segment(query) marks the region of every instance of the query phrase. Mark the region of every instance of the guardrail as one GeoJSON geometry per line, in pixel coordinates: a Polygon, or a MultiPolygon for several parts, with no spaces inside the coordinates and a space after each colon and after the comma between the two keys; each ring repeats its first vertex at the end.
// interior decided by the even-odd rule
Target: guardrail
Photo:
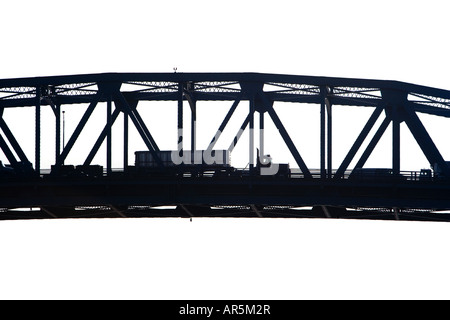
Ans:
{"type": "MultiPolygon", "coordinates": [[[[432,170],[410,171],[401,171],[398,175],[394,175],[391,170],[387,169],[371,169],[375,171],[371,172],[348,170],[344,172],[342,179],[367,180],[367,181],[380,180],[420,181],[431,181],[442,180],[443,177],[434,176],[432,170]],[[381,170],[381,173],[376,171],[377,170],[381,170]]],[[[226,174],[221,176],[240,177],[251,176],[250,171],[248,167],[244,168],[237,168],[229,167],[226,174]]],[[[196,176],[209,177],[215,177],[219,176],[217,171],[213,169],[210,170],[204,169],[199,176],[188,170],[179,172],[185,177],[192,177],[196,176]]],[[[283,176],[287,178],[300,179],[306,178],[299,168],[291,168],[287,173],[273,175],[277,177],[283,176]]],[[[320,169],[310,169],[312,179],[322,179],[322,173],[320,169]]],[[[116,175],[127,173],[121,168],[113,168],[111,172],[116,175]]],[[[40,169],[40,176],[47,176],[51,174],[51,169],[40,169]]],[[[329,172],[325,173],[325,179],[332,179],[334,176],[337,170],[332,170],[331,176],[329,172]]],[[[108,173],[105,167],[103,170],[103,176],[107,176],[108,173]]],[[[260,176],[257,172],[255,175],[260,176]]]]}
{"type": "MultiPolygon", "coordinates": [[[[442,177],[433,176],[432,170],[410,171],[402,171],[397,175],[394,174],[391,169],[389,172],[388,169],[372,169],[375,170],[380,170],[385,172],[366,172],[362,171],[346,170],[343,175],[343,179],[368,180],[396,180],[419,181],[429,181],[442,179],[442,177]]],[[[290,178],[304,178],[303,173],[298,169],[291,169],[290,178]]],[[[322,174],[320,169],[311,169],[310,172],[314,180],[315,179],[322,179],[322,174]]],[[[337,170],[332,170],[331,174],[331,178],[333,178],[337,170]]],[[[328,171],[325,175],[326,177],[330,177],[328,171]]]]}

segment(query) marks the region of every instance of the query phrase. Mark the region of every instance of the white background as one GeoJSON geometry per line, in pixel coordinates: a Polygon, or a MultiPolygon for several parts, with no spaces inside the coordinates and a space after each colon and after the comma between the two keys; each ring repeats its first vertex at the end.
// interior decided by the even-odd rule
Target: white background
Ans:
{"type": "MultiPolygon", "coordinates": [[[[385,221],[210,219],[102,219],[86,220],[4,221],[0,223],[0,298],[90,299],[384,299],[449,298],[450,264],[447,247],[450,243],[450,223],[385,221]]],[[[384,79],[397,80],[450,89],[448,54],[448,6],[445,1],[378,1],[370,4],[360,1],[157,1],[44,1],[5,1],[0,5],[1,17],[0,78],[8,78],[104,72],[171,72],[175,66],[179,72],[255,72],[384,79]]],[[[450,157],[446,120],[428,117],[430,134],[446,158],[450,157]]],[[[411,157],[402,157],[402,169],[417,170],[428,165],[416,147],[402,141],[402,148],[411,148],[411,157]]],[[[19,136],[34,130],[33,120],[24,118],[20,128],[13,131],[19,136]]],[[[348,114],[341,124],[341,132],[354,126],[348,114]]],[[[349,147],[344,143],[333,148],[345,152],[349,147]]]]}

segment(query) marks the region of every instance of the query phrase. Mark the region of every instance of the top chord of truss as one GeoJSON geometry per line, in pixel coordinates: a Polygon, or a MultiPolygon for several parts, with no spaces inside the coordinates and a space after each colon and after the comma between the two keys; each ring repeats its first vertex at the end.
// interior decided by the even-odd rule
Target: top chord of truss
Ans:
{"type": "Polygon", "coordinates": [[[325,95],[333,105],[376,106],[382,101],[382,91],[390,90],[404,93],[411,106],[417,111],[448,117],[450,116],[450,91],[397,81],[290,75],[251,73],[104,73],[95,74],[25,78],[7,79],[0,80],[0,107],[11,107],[34,106],[39,96],[40,104],[48,104],[58,102],[64,104],[80,103],[88,101],[99,92],[99,84],[110,83],[118,83],[122,92],[129,100],[178,100],[179,85],[183,83],[182,90],[191,94],[197,101],[206,100],[235,100],[238,95],[243,99],[249,94],[249,90],[242,90],[243,85],[250,83],[261,87],[268,99],[274,101],[314,103],[320,103],[325,95]]]}

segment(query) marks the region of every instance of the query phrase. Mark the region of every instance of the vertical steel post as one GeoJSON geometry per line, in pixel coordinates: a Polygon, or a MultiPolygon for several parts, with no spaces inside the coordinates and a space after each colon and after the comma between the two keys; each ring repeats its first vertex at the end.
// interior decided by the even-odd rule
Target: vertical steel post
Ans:
{"type": "Polygon", "coordinates": [[[320,89],[321,95],[320,118],[320,174],[322,179],[332,177],[332,121],[331,104],[328,98],[328,94],[331,92],[331,88],[327,86],[321,86],[320,89]]]}
{"type": "Polygon", "coordinates": [[[253,96],[250,100],[249,105],[250,122],[249,129],[249,165],[250,173],[252,173],[254,168],[254,112],[255,108],[254,103],[254,98],[253,96]]]}
{"type": "Polygon", "coordinates": [[[62,111],[62,119],[63,117],[62,121],[63,123],[62,136],[62,147],[64,151],[65,145],[65,111],[62,111]]]}
{"type": "Polygon", "coordinates": [[[326,112],[325,107],[325,92],[326,88],[322,87],[320,89],[322,97],[321,96],[320,115],[320,175],[322,179],[326,178],[326,169],[325,165],[326,155],[326,150],[325,146],[326,140],[325,115],[326,112]]]}
{"type": "Polygon", "coordinates": [[[393,115],[393,119],[392,124],[393,134],[392,136],[393,140],[392,144],[393,148],[392,152],[393,170],[393,174],[395,175],[399,175],[400,173],[400,124],[397,106],[394,106],[392,109],[393,115]]]}
{"type": "Polygon", "coordinates": [[[259,119],[260,133],[260,152],[259,157],[265,156],[264,155],[264,113],[263,111],[259,111],[259,115],[260,115],[259,119]]]}
{"type": "Polygon", "coordinates": [[[180,156],[183,156],[183,84],[180,82],[178,86],[178,111],[177,132],[178,140],[177,145],[177,149],[179,153],[180,156]]]}
{"type": "MultiPolygon", "coordinates": [[[[392,168],[394,176],[400,174],[400,117],[400,110],[407,102],[408,92],[404,91],[389,89],[381,89],[382,97],[385,103],[386,112],[391,114],[392,124],[392,168]]],[[[409,108],[404,108],[403,107],[404,111],[409,108]]]]}
{"type": "Polygon", "coordinates": [[[325,101],[327,113],[327,162],[328,174],[328,178],[332,178],[332,106],[328,99],[329,98],[325,98],[325,101]]]}
{"type": "Polygon", "coordinates": [[[55,105],[55,164],[61,152],[61,108],[59,103],[55,105]]]}
{"type": "Polygon", "coordinates": [[[192,160],[194,155],[196,147],[196,101],[192,101],[191,108],[191,144],[192,160]]]}
{"type": "Polygon", "coordinates": [[[128,114],[125,112],[123,112],[124,120],[124,130],[123,155],[123,168],[125,171],[128,166],[128,114]]]}
{"type": "Polygon", "coordinates": [[[109,94],[107,100],[107,151],[107,173],[108,177],[110,175],[112,171],[111,164],[111,158],[112,138],[112,120],[111,113],[112,111],[111,94],[109,94]]]}
{"type": "Polygon", "coordinates": [[[40,174],[40,147],[41,115],[41,89],[40,87],[36,87],[36,96],[35,117],[35,169],[38,174],[40,174]]]}

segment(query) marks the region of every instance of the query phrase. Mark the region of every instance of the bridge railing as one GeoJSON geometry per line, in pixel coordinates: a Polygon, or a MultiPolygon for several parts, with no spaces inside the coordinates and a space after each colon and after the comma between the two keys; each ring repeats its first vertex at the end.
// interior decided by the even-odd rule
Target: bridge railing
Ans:
{"type": "MultiPolygon", "coordinates": [[[[438,177],[433,176],[431,170],[413,171],[402,171],[397,175],[393,174],[392,170],[383,169],[379,169],[380,172],[375,171],[369,172],[349,170],[346,170],[343,175],[343,179],[366,180],[389,180],[412,181],[429,181],[438,179],[438,177]]],[[[290,174],[290,178],[305,178],[304,174],[298,169],[291,169],[290,174]]],[[[323,174],[320,169],[309,169],[313,179],[321,179],[323,174]]],[[[332,170],[331,174],[328,172],[325,173],[325,178],[333,178],[337,170],[332,170]]]]}
{"type": "MultiPolygon", "coordinates": [[[[394,175],[391,169],[373,169],[370,171],[346,170],[341,178],[345,180],[366,181],[384,181],[388,180],[407,181],[434,181],[442,179],[433,175],[431,170],[411,171],[400,171],[399,175],[394,175]]],[[[219,175],[217,171],[213,170],[208,170],[202,171],[200,175],[198,175],[188,171],[182,173],[183,177],[192,177],[196,176],[209,177],[216,177],[220,176],[225,177],[245,177],[251,175],[248,168],[229,168],[230,170],[226,171],[225,174],[219,175]]],[[[282,177],[296,179],[305,179],[305,176],[300,169],[295,168],[291,168],[289,172],[278,173],[273,176],[278,177],[282,177]]],[[[319,169],[309,169],[313,180],[319,179],[323,179],[323,172],[319,169]]],[[[51,169],[41,169],[40,172],[40,177],[51,175],[51,169]]],[[[332,170],[331,175],[329,172],[325,172],[325,179],[333,179],[334,176],[337,170],[332,170]]],[[[122,168],[116,168],[112,169],[112,174],[126,174],[122,168]]],[[[108,173],[105,167],[103,170],[103,176],[107,176],[108,173]]]]}

